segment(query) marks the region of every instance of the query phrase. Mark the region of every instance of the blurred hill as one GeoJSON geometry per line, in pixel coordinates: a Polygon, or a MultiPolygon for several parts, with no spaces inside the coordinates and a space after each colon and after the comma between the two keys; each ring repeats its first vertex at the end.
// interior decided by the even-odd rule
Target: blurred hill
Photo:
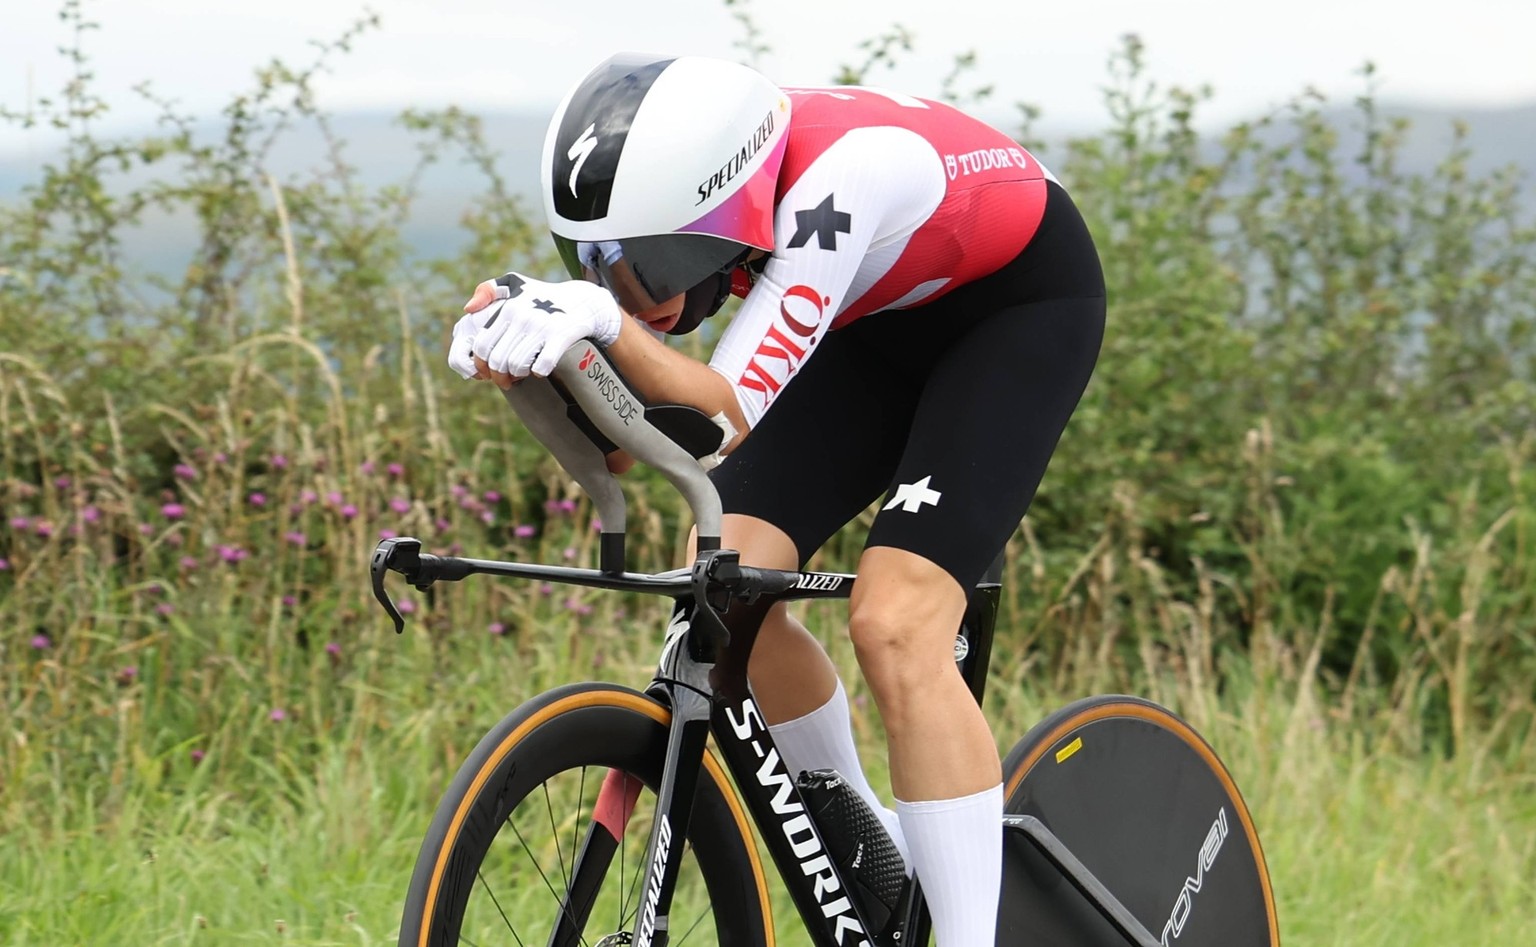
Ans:
{"type": "MultiPolygon", "coordinates": [[[[1518,107],[1478,110],[1383,105],[1382,115],[1407,118],[1413,125],[1402,150],[1401,170],[1405,173],[1429,172],[1447,155],[1456,122],[1464,122],[1471,151],[1470,172],[1483,173],[1506,166],[1517,166],[1529,181],[1536,181],[1536,107],[1536,103],[1518,107]]],[[[333,137],[343,143],[340,157],[357,171],[358,182],[369,189],[403,182],[416,163],[421,137],[403,128],[390,112],[337,113],[329,119],[333,137]]],[[[408,245],[422,257],[446,256],[458,249],[465,238],[457,223],[461,214],[484,184],[478,172],[450,158],[427,169],[418,182],[420,196],[404,232],[408,245]]],[[[547,116],[542,112],[482,113],[487,140],[499,154],[497,167],[514,193],[524,196],[533,215],[538,215],[539,158],[547,116]]],[[[136,235],[127,260],[159,272],[169,272],[184,260],[194,240],[190,221],[170,215],[150,216],[136,235]]],[[[322,172],[329,160],[326,138],[312,125],[286,130],[272,149],[268,170],[280,179],[322,172]]],[[[58,149],[36,144],[0,151],[0,201],[16,200],[26,185],[37,180],[45,163],[57,158],[58,149]]],[[[1340,105],[1328,112],[1338,127],[1343,154],[1353,154],[1361,140],[1359,113],[1340,105]]],[[[1049,163],[1061,164],[1068,135],[1046,125],[1035,131],[1047,143],[1040,156],[1049,163]]],[[[148,172],[134,172],[119,178],[125,186],[149,179],[148,172]]],[[[1283,122],[1265,134],[1285,135],[1283,122]]],[[[218,126],[210,121],[205,133],[215,135],[218,126]]],[[[1004,131],[1018,131],[1004,122],[1004,131]]]]}

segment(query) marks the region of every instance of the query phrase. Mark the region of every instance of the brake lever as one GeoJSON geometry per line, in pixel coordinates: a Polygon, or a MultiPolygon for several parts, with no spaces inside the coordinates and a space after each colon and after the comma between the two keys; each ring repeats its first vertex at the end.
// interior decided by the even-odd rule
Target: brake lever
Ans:
{"type": "Polygon", "coordinates": [[[704,550],[692,568],[691,584],[694,599],[697,604],[694,621],[698,622],[702,619],[716,645],[722,647],[729,644],[732,635],[721,617],[729,609],[731,596],[729,588],[716,587],[714,597],[710,595],[712,582],[718,583],[721,579],[738,573],[739,555],[735,550],[704,550]]]}
{"type": "Polygon", "coordinates": [[[377,546],[371,558],[370,567],[371,578],[374,595],[392,620],[397,634],[403,634],[405,620],[390,597],[385,587],[385,578],[391,569],[401,572],[413,586],[420,567],[420,541],[409,536],[382,540],[377,546]]]}

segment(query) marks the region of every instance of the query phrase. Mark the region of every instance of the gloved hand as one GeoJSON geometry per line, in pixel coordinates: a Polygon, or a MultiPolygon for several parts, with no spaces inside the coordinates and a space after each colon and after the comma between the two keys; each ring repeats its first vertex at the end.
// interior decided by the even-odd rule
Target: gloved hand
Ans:
{"type": "Polygon", "coordinates": [[[483,359],[491,370],[515,376],[549,376],[568,347],[586,336],[608,346],[618,338],[623,316],[612,296],[603,287],[584,281],[549,283],[512,273],[480,285],[470,304],[492,300],[464,316],[455,327],[447,361],[464,379],[476,377],[475,355],[483,359]]]}

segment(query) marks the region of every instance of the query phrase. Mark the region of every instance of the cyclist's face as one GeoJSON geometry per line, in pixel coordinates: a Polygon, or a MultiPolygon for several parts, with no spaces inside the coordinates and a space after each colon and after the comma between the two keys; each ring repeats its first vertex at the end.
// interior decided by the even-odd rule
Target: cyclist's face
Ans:
{"type": "Polygon", "coordinates": [[[685,294],[679,294],[656,306],[631,314],[644,323],[650,328],[660,332],[666,332],[675,326],[682,311],[685,299],[685,294]]]}

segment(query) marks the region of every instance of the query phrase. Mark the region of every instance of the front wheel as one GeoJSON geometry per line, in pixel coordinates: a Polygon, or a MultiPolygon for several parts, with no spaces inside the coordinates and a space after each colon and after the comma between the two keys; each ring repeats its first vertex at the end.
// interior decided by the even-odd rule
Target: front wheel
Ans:
{"type": "MultiPolygon", "coordinates": [[[[642,694],[612,685],[585,684],[559,688],[533,699],[509,715],[482,740],[459,771],[438,808],[419,855],[406,900],[399,939],[400,947],[443,947],[447,945],[583,947],[628,943],[644,898],[638,890],[664,760],[670,715],[666,708],[642,694]]],[[[769,947],[773,943],[765,880],[745,815],[718,762],[706,752],[670,916],[669,943],[769,947]]]]}
{"type": "MultiPolygon", "coordinates": [[[[1278,925],[1268,873],[1251,816],[1231,777],[1208,744],[1187,723],[1159,705],[1131,696],[1099,696],[1075,702],[1044,720],[1019,741],[1004,761],[1006,812],[1038,817],[1164,947],[1279,947],[1278,925]]],[[[1006,850],[998,944],[1123,946],[1128,942],[1026,839],[1010,838],[1006,850]]]]}

